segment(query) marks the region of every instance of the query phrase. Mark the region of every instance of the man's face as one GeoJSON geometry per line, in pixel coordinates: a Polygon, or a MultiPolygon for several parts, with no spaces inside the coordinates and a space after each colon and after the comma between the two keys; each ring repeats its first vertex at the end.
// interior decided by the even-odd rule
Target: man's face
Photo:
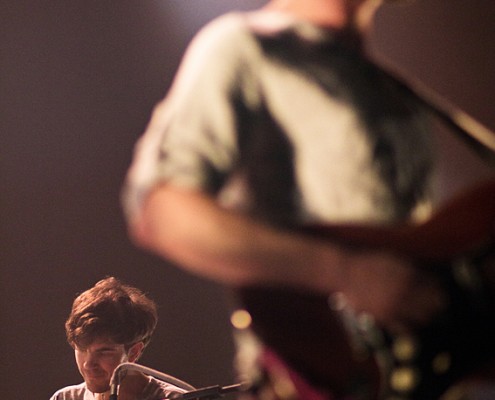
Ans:
{"type": "Polygon", "coordinates": [[[136,357],[132,360],[129,359],[129,354],[133,353],[133,348],[126,351],[123,344],[118,344],[108,339],[97,339],[91,344],[84,348],[75,347],[75,358],[80,373],[84,379],[89,390],[95,393],[101,393],[109,390],[110,381],[114,370],[121,363],[130,361],[134,361],[136,357]]]}

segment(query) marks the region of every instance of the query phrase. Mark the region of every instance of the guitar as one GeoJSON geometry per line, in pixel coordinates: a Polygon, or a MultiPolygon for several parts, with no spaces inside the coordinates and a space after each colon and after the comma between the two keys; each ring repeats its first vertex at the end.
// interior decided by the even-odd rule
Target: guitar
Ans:
{"type": "MultiPolygon", "coordinates": [[[[352,394],[357,399],[399,399],[436,400],[452,385],[495,359],[495,221],[495,180],[481,184],[451,201],[423,224],[393,227],[325,226],[312,227],[308,233],[359,247],[380,247],[390,249],[417,260],[418,265],[434,273],[442,282],[450,301],[448,307],[427,326],[410,332],[407,336],[396,336],[373,325],[356,322],[351,330],[342,315],[330,308],[327,297],[294,289],[255,287],[240,289],[240,299],[253,318],[253,329],[267,346],[315,388],[336,395],[352,394]]],[[[298,399],[311,398],[299,392],[298,399]]]]}

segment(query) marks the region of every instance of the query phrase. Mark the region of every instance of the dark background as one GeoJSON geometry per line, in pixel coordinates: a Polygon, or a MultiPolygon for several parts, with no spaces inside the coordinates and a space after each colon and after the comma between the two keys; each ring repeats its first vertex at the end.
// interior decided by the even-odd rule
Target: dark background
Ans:
{"type": "MultiPolygon", "coordinates": [[[[7,399],[47,399],[58,387],[81,382],[70,347],[65,342],[63,325],[74,296],[107,275],[113,275],[144,290],[160,305],[160,320],[157,332],[141,363],[178,377],[198,387],[235,382],[230,369],[233,348],[229,330],[227,297],[221,288],[186,274],[167,263],[134,247],[127,238],[119,202],[119,193],[135,142],[145,127],[152,107],[165,93],[186,45],[194,33],[210,19],[228,10],[254,8],[264,3],[260,0],[0,0],[0,305],[0,397],[7,399]]],[[[378,28],[370,43],[372,51],[386,55],[492,128],[495,124],[493,109],[495,102],[495,1],[487,0],[427,0],[386,7],[378,16],[378,28]]],[[[459,155],[455,147],[448,147],[444,181],[447,189],[453,176],[476,176],[479,165],[459,155]]]]}

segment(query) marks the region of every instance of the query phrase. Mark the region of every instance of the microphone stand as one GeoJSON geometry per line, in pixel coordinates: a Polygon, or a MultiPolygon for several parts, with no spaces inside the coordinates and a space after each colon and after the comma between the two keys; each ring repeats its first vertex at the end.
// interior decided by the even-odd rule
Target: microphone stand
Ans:
{"type": "Polygon", "coordinates": [[[172,395],[169,399],[178,399],[182,400],[199,399],[204,399],[208,400],[222,397],[226,394],[236,392],[240,392],[246,390],[246,385],[242,383],[236,384],[222,387],[218,385],[202,388],[187,392],[179,394],[172,395]]]}
{"type": "Polygon", "coordinates": [[[110,393],[109,400],[118,400],[118,390],[120,385],[121,377],[121,372],[131,370],[137,371],[156,378],[163,381],[174,385],[182,389],[190,391],[195,390],[193,386],[183,381],[172,376],[139,364],[135,363],[126,362],[119,365],[114,371],[111,378],[110,383],[110,393]]]}
{"type": "Polygon", "coordinates": [[[174,385],[187,391],[183,393],[176,393],[165,398],[168,399],[184,400],[197,399],[202,399],[209,400],[222,397],[226,394],[233,392],[239,392],[245,390],[246,385],[241,383],[222,387],[218,385],[197,389],[185,382],[172,376],[139,364],[127,362],[119,365],[113,372],[110,382],[110,393],[109,400],[118,400],[118,394],[121,378],[121,373],[125,371],[131,370],[140,372],[160,380],[174,385]]]}

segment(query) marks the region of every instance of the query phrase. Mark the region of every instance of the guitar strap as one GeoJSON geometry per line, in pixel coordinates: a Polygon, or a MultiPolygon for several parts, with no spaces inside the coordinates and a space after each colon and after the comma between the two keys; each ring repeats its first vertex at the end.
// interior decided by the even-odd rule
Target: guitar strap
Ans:
{"type": "Polygon", "coordinates": [[[449,128],[453,130],[456,134],[466,141],[479,153],[488,160],[495,163],[495,132],[457,107],[445,98],[434,91],[419,80],[409,76],[397,66],[386,60],[383,57],[379,60],[374,56],[374,64],[393,79],[409,89],[429,109],[449,128]]]}

